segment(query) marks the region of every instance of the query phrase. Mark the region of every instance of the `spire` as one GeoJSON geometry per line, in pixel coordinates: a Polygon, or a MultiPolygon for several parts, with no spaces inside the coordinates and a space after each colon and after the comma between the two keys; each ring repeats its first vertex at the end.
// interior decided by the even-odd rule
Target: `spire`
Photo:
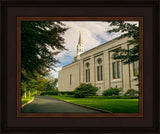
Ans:
{"type": "Polygon", "coordinates": [[[81,31],[79,31],[79,40],[78,44],[82,45],[80,44],[82,44],[81,37],[81,31]]]}
{"type": "Polygon", "coordinates": [[[77,56],[76,60],[80,60],[80,53],[81,55],[84,51],[84,49],[81,39],[81,31],[79,31],[79,40],[77,46],[77,56]]]}

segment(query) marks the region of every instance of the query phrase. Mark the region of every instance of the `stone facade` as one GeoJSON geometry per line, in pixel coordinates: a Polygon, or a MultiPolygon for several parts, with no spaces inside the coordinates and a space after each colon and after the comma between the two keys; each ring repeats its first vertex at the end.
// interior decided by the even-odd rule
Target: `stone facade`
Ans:
{"type": "MultiPolygon", "coordinates": [[[[77,52],[77,56],[74,58],[74,62],[66,66],[62,67],[62,70],[59,71],[58,78],[58,87],[59,91],[73,91],[76,87],[80,85],[80,83],[90,83],[95,86],[99,88],[97,94],[101,95],[103,91],[111,87],[117,87],[122,88],[124,92],[129,89],[132,88],[138,90],[138,80],[136,80],[135,72],[134,68],[138,66],[134,66],[135,63],[126,64],[124,65],[121,61],[112,59],[113,51],[114,50],[118,48],[122,48],[129,49],[129,47],[127,44],[128,39],[127,37],[125,38],[117,38],[105,43],[85,52],[81,53],[78,55],[79,52],[77,52]]],[[[78,45],[80,45],[79,42],[78,45]]]]}

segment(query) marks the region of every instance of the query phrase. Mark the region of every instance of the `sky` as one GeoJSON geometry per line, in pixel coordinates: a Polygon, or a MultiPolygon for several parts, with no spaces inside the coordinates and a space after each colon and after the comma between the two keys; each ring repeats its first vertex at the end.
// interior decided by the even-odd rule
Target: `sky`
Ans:
{"type": "MultiPolygon", "coordinates": [[[[121,35],[123,33],[117,32],[119,33],[108,33],[106,32],[114,27],[110,27],[108,22],[92,21],[61,21],[62,23],[66,25],[66,27],[70,27],[69,28],[62,37],[63,37],[65,42],[63,45],[69,50],[67,51],[63,51],[54,57],[59,60],[60,63],[56,64],[56,68],[54,69],[57,71],[53,71],[53,70],[50,72],[51,74],[54,78],[58,78],[58,71],[62,69],[62,67],[69,64],[73,62],[74,58],[76,55],[76,48],[78,44],[79,36],[79,31],[81,31],[81,35],[82,43],[84,47],[84,52],[89,50],[93,48],[111,40],[121,35]]],[[[138,22],[131,22],[129,23],[134,23],[138,24],[138,22]]]]}

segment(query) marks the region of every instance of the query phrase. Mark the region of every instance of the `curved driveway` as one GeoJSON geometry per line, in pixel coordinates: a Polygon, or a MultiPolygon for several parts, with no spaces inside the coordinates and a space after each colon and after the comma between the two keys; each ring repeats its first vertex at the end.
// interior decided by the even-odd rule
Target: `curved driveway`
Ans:
{"type": "Polygon", "coordinates": [[[69,103],[56,99],[52,97],[46,96],[35,96],[34,100],[30,103],[26,105],[22,108],[22,113],[101,113],[103,112],[99,111],[96,110],[83,107],[69,103]]]}

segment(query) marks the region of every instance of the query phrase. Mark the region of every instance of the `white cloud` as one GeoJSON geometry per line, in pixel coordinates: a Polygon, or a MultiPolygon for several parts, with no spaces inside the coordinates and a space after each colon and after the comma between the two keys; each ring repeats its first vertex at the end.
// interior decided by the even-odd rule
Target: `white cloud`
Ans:
{"type": "Polygon", "coordinates": [[[109,28],[109,24],[106,22],[100,22],[96,21],[92,22],[80,21],[65,21],[62,23],[67,24],[65,25],[71,28],[67,30],[64,36],[65,42],[64,46],[68,49],[68,51],[64,51],[56,56],[61,62],[64,62],[68,60],[69,59],[65,58],[66,56],[71,57],[75,57],[76,55],[76,47],[78,43],[79,35],[79,30],[81,30],[82,42],[83,46],[84,44],[85,51],[86,51],[101,44],[102,44],[100,38],[103,40],[103,43],[116,37],[120,35],[119,33],[115,34],[111,35],[113,36],[108,36],[106,32],[109,28]]]}

